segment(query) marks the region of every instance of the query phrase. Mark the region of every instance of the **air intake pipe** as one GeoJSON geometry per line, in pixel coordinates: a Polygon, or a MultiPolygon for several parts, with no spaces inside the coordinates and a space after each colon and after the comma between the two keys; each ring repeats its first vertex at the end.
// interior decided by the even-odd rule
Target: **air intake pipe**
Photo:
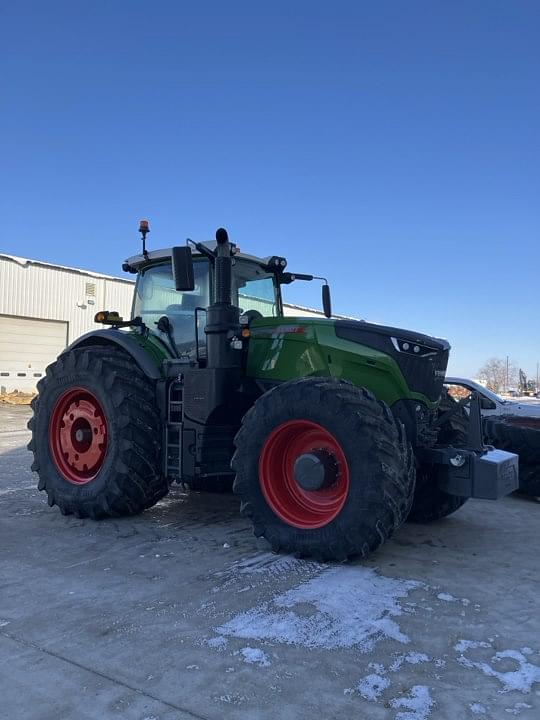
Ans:
{"type": "Polygon", "coordinates": [[[232,255],[227,231],[223,228],[219,228],[216,232],[217,245],[215,254],[214,271],[214,302],[208,307],[205,331],[207,338],[207,368],[223,368],[240,367],[240,352],[231,347],[231,341],[238,329],[240,312],[238,307],[232,305],[231,289],[232,281],[232,255]]]}
{"type": "Polygon", "coordinates": [[[216,238],[217,244],[215,266],[215,303],[231,305],[232,258],[231,253],[231,245],[230,245],[227,231],[223,228],[219,228],[216,232],[216,238]]]}

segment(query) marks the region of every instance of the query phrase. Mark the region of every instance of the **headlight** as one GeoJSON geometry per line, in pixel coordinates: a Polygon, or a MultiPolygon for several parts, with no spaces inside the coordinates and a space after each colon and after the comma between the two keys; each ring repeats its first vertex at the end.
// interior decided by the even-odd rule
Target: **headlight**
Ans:
{"type": "Polygon", "coordinates": [[[437,349],[429,346],[414,342],[410,340],[406,340],[394,337],[390,337],[394,347],[398,352],[413,356],[425,358],[431,356],[437,355],[438,351],[437,349]]]}

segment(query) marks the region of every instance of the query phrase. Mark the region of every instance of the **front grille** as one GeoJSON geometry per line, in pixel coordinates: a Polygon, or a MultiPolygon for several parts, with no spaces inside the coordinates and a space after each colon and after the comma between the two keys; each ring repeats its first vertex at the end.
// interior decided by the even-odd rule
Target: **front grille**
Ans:
{"type": "Polygon", "coordinates": [[[408,386],[411,391],[425,395],[429,400],[434,401],[438,400],[442,391],[448,360],[449,350],[440,350],[435,355],[426,358],[416,357],[394,351],[392,355],[399,366],[407,382],[408,386]]]}
{"type": "Polygon", "coordinates": [[[450,347],[447,341],[406,330],[357,321],[335,321],[335,330],[337,337],[352,341],[383,352],[393,358],[398,365],[406,381],[410,391],[422,394],[432,401],[438,400],[442,390],[448,359],[450,347]],[[431,352],[423,356],[400,351],[399,343],[404,341],[411,345],[418,344],[431,352]]]}

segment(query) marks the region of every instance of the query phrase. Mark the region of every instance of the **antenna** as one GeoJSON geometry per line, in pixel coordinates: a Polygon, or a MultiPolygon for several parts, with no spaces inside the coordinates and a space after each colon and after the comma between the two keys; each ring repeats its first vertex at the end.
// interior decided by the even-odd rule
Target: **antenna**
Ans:
{"type": "Polygon", "coordinates": [[[148,253],[146,249],[146,235],[150,232],[149,225],[149,221],[146,219],[141,219],[139,226],[139,231],[142,237],[143,251],[143,256],[148,260],[148,253]]]}

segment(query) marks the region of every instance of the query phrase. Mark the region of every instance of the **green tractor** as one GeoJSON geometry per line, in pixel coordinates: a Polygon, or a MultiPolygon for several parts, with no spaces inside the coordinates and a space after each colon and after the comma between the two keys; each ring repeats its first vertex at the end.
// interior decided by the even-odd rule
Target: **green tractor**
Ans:
{"type": "Polygon", "coordinates": [[[62,513],[97,519],[137,514],[159,502],[175,481],[197,489],[215,490],[232,481],[241,504],[241,512],[252,520],[255,535],[266,537],[273,549],[330,561],[369,555],[408,518],[420,522],[442,518],[459,508],[470,497],[497,499],[518,488],[518,456],[483,446],[479,398],[473,396],[467,409],[442,393],[450,346],[446,341],[410,331],[347,319],[331,319],[330,290],[325,280],[322,296],[325,317],[284,317],[281,286],[315,279],[310,275],[289,273],[283,256],[260,258],[241,253],[222,228],[216,232],[216,240],[149,252],[144,244],[149,225],[142,221],[143,252],[125,262],[122,269],[137,275],[131,320],[124,320],[115,312],[98,312],[95,320],[110,326],[84,335],[64,351],[40,380],[29,427],[32,431],[33,470],[39,474],[39,488],[62,513]]]}

